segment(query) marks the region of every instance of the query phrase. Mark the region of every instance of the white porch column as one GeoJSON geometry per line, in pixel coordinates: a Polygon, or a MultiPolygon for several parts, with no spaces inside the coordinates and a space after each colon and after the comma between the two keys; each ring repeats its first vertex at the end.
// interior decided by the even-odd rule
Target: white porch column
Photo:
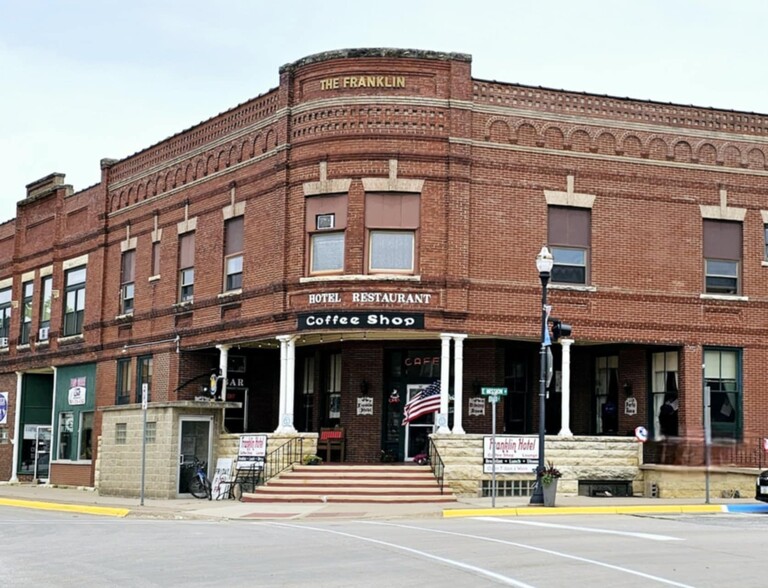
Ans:
{"type": "Polygon", "coordinates": [[[465,434],[462,424],[463,410],[463,341],[467,335],[453,335],[454,345],[454,420],[452,432],[455,434],[465,434]]]}
{"type": "Polygon", "coordinates": [[[293,425],[293,414],[288,412],[288,404],[287,400],[288,394],[287,390],[288,374],[288,342],[292,337],[288,335],[281,335],[276,338],[280,343],[280,369],[279,392],[279,422],[275,433],[284,433],[295,432],[293,425]]]}
{"type": "Polygon", "coordinates": [[[220,401],[226,401],[227,396],[226,395],[228,375],[227,373],[228,363],[228,351],[231,347],[231,345],[221,344],[215,347],[220,350],[219,367],[219,373],[222,378],[221,393],[220,401]]]}
{"type": "Polygon", "coordinates": [[[574,339],[562,338],[559,341],[562,347],[561,398],[561,429],[557,436],[566,437],[574,436],[570,429],[570,346],[574,343],[574,339]]]}
{"type": "Polygon", "coordinates": [[[294,418],[295,390],[295,348],[296,336],[291,336],[287,342],[286,356],[286,365],[287,369],[285,390],[286,398],[286,416],[290,418],[290,425],[286,432],[295,433],[294,418]]]}
{"type": "Polygon", "coordinates": [[[23,435],[20,436],[20,420],[22,401],[22,372],[16,372],[17,382],[16,393],[14,435],[12,442],[12,469],[10,482],[18,482],[17,472],[18,470],[18,460],[20,449],[20,445],[23,441],[23,435]]]}
{"type": "Polygon", "coordinates": [[[450,374],[450,346],[451,334],[441,334],[441,367],[440,390],[440,410],[437,416],[437,424],[438,426],[437,433],[444,434],[452,432],[448,426],[450,374]]]}

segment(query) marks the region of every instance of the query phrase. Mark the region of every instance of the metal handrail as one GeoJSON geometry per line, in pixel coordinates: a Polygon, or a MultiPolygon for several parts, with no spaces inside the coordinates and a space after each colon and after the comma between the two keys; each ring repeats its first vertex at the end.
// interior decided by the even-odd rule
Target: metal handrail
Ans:
{"type": "Polygon", "coordinates": [[[303,437],[295,437],[268,453],[265,459],[263,478],[265,484],[271,479],[275,477],[295,464],[301,462],[303,455],[303,437]]]}
{"type": "Polygon", "coordinates": [[[428,444],[428,454],[430,466],[440,489],[440,493],[444,494],[444,464],[442,458],[441,458],[432,438],[430,436],[428,444]]]}

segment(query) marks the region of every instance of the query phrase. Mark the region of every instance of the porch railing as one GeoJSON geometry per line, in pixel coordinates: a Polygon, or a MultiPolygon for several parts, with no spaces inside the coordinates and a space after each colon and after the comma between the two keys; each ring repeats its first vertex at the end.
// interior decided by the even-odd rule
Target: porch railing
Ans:
{"type": "Polygon", "coordinates": [[[432,438],[429,438],[428,451],[429,463],[440,489],[440,493],[444,494],[444,464],[442,458],[441,458],[432,438]]]}
{"type": "Polygon", "coordinates": [[[271,479],[289,468],[296,463],[300,463],[303,457],[303,437],[295,437],[268,453],[265,460],[263,480],[265,484],[271,479]]]}
{"type": "MultiPolygon", "coordinates": [[[[706,464],[706,446],[703,438],[688,438],[680,437],[657,441],[649,441],[643,445],[643,460],[644,464],[702,466],[706,464]]],[[[763,469],[766,465],[766,452],[763,445],[763,437],[756,438],[746,438],[741,442],[725,440],[713,440],[711,447],[711,466],[725,466],[763,469]]]]}

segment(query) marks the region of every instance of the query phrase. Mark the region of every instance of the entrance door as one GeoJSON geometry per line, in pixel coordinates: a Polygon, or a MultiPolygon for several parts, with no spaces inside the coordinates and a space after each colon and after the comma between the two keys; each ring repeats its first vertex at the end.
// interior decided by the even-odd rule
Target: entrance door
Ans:
{"type": "Polygon", "coordinates": [[[180,417],[180,424],[178,491],[179,495],[189,494],[189,482],[194,470],[194,463],[195,459],[206,462],[207,466],[206,470],[209,474],[213,470],[210,466],[212,438],[212,417],[180,417]]]}
{"type": "MultiPolygon", "coordinates": [[[[405,461],[413,461],[414,456],[428,452],[428,435],[435,431],[435,412],[422,415],[422,416],[406,424],[405,429],[405,453],[404,457],[405,461]]],[[[407,385],[407,402],[420,391],[430,384],[422,384],[412,385],[407,385]]]]}
{"type": "Polygon", "coordinates": [[[35,435],[34,478],[39,481],[47,484],[49,480],[50,458],[52,428],[49,426],[37,426],[35,435]]]}

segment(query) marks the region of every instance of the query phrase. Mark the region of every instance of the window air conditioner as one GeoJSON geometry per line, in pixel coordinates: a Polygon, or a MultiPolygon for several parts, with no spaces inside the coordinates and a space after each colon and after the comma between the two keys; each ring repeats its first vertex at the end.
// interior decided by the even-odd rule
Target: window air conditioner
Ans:
{"type": "Polygon", "coordinates": [[[44,341],[48,340],[49,336],[49,327],[43,327],[39,329],[38,338],[39,341],[44,341]]]}
{"type": "Polygon", "coordinates": [[[335,214],[322,214],[316,216],[316,227],[318,230],[323,229],[333,229],[335,226],[335,214]]]}
{"type": "Polygon", "coordinates": [[[0,348],[3,348],[8,347],[9,341],[7,337],[0,337],[0,348]]]}

